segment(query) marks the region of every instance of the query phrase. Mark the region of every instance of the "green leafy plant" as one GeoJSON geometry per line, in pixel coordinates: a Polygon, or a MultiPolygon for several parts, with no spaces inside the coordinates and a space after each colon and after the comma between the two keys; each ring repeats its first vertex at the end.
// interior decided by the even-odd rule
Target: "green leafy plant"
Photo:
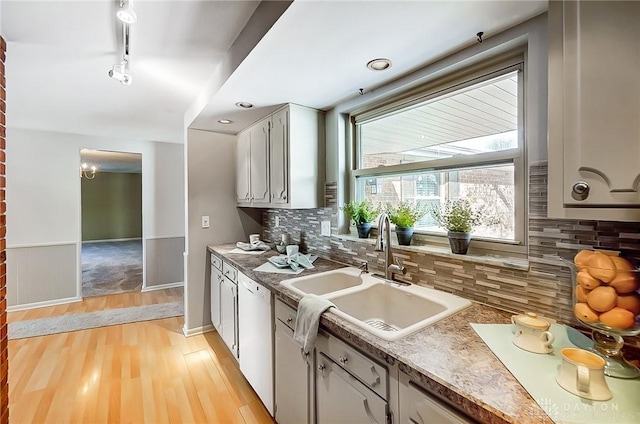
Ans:
{"type": "Polygon", "coordinates": [[[386,208],[390,221],[397,226],[406,228],[414,226],[416,222],[428,213],[428,209],[426,205],[422,205],[415,203],[406,201],[402,201],[395,206],[388,204],[386,208]]]}
{"type": "Polygon", "coordinates": [[[468,201],[464,199],[460,199],[455,201],[448,201],[431,209],[430,213],[436,221],[440,227],[453,232],[471,232],[473,228],[481,223],[482,219],[482,215],[480,211],[474,209],[468,201]]]}
{"type": "Polygon", "coordinates": [[[354,200],[344,205],[342,209],[349,218],[349,219],[354,221],[356,225],[360,225],[371,222],[378,216],[380,212],[379,208],[372,205],[370,201],[366,200],[359,202],[354,200]]]}

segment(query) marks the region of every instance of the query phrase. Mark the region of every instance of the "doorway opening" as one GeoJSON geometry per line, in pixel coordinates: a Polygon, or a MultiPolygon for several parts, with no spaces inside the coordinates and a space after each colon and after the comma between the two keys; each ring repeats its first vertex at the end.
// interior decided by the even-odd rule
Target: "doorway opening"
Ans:
{"type": "Polygon", "coordinates": [[[81,259],[82,267],[82,297],[88,297],[141,291],[143,280],[143,254],[142,239],[143,235],[142,212],[142,154],[132,153],[82,149],[80,153],[82,166],[80,173],[81,181],[81,223],[82,245],[81,259]]]}

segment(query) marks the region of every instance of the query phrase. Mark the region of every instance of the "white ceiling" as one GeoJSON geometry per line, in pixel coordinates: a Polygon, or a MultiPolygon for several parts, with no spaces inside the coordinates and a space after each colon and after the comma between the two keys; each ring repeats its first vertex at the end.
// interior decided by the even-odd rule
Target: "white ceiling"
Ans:
{"type": "Polygon", "coordinates": [[[3,0],[1,4],[2,34],[8,44],[6,66],[7,88],[7,126],[158,141],[183,142],[183,115],[251,16],[260,1],[134,1],[133,5],[139,21],[131,27],[131,72],[134,78],[132,86],[125,86],[107,76],[108,70],[122,59],[122,48],[118,38],[121,33],[121,26],[115,17],[116,0],[54,1],[3,0]]]}
{"type": "MultiPolygon", "coordinates": [[[[7,126],[173,142],[181,142],[183,137],[183,117],[257,7],[256,1],[154,1],[136,0],[134,4],[139,20],[132,28],[132,86],[124,86],[107,76],[107,72],[119,58],[114,13],[116,1],[101,0],[68,2],[54,1],[39,2],[3,0],[1,4],[2,33],[8,43],[7,68],[7,126]]],[[[292,102],[325,110],[356,95],[359,88],[369,91],[475,42],[475,33],[485,31],[485,38],[547,10],[548,1],[314,1],[296,0],[286,11],[233,72],[212,95],[208,104],[192,124],[192,128],[235,133],[283,103],[292,102]],[[377,57],[388,57],[394,66],[386,72],[372,72],[365,68],[366,61],[377,57]],[[233,106],[238,101],[251,101],[258,110],[246,111],[233,106]],[[221,117],[233,120],[231,125],[218,124],[221,117]]]]}

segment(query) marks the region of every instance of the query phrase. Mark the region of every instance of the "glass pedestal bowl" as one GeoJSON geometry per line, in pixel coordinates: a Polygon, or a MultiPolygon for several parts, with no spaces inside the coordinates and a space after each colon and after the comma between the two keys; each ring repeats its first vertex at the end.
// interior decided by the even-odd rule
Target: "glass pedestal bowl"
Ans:
{"type": "MultiPolygon", "coordinates": [[[[636,315],[633,325],[623,329],[613,327],[606,325],[599,320],[599,315],[597,320],[585,320],[574,310],[574,316],[579,323],[592,330],[592,337],[594,345],[592,350],[605,359],[606,363],[605,370],[605,374],[612,377],[631,379],[640,377],[640,370],[636,367],[624,359],[620,351],[624,345],[624,336],[636,336],[640,334],[640,314],[636,315]]],[[[577,293],[579,284],[577,276],[580,269],[575,264],[568,261],[564,261],[570,267],[572,271],[571,275],[573,284],[572,291],[574,308],[577,303],[585,303],[584,297],[580,300],[577,293]]],[[[640,283],[640,271],[634,266],[632,270],[625,270],[624,273],[631,273],[640,283]]],[[[624,294],[640,298],[637,289],[624,294]]],[[[607,286],[607,283],[601,282],[602,286],[607,286]]]]}

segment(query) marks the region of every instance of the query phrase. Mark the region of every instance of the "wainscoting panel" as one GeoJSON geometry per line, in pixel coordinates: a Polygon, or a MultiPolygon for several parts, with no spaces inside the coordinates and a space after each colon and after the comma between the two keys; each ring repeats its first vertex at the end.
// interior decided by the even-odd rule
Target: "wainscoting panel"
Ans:
{"type": "Polygon", "coordinates": [[[182,282],[184,278],[184,260],[183,253],[185,249],[185,237],[168,237],[166,238],[150,238],[146,239],[146,287],[182,282]]]}
{"type": "Polygon", "coordinates": [[[74,298],[78,296],[77,291],[78,287],[77,278],[78,269],[77,256],[77,243],[38,246],[7,248],[7,295],[8,307],[45,302],[53,302],[63,299],[74,298]]]}

